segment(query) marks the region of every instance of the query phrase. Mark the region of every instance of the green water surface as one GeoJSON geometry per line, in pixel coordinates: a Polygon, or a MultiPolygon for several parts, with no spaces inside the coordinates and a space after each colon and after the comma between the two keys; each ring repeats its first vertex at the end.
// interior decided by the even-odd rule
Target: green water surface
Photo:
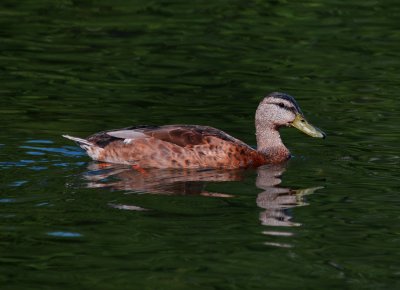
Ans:
{"type": "Polygon", "coordinates": [[[13,289],[400,289],[400,253],[399,139],[400,7],[397,1],[313,1],[147,1],[1,0],[0,8],[0,289],[13,289]],[[312,139],[293,129],[283,129],[282,137],[294,156],[287,164],[244,171],[151,171],[148,175],[120,166],[101,168],[90,160],[79,147],[59,135],[66,134],[83,137],[98,131],[138,124],[199,124],[217,127],[254,146],[254,112],[261,98],[271,91],[283,91],[295,96],[308,120],[328,133],[327,140],[312,139]]]}

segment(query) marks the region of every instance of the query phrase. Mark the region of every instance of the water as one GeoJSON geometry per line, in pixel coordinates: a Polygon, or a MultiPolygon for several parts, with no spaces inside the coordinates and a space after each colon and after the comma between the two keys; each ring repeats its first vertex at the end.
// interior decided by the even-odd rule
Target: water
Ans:
{"type": "Polygon", "coordinates": [[[398,74],[400,70],[398,21],[400,10],[396,1],[308,1],[300,3],[291,1],[220,1],[213,3],[166,1],[147,2],[137,1],[5,1],[0,3],[0,72],[2,83],[0,90],[0,249],[0,284],[2,289],[208,289],[392,289],[400,287],[399,242],[398,148],[399,124],[398,74]],[[60,137],[64,133],[83,137],[98,131],[136,124],[164,124],[183,123],[209,125],[222,129],[254,146],[254,112],[262,96],[271,91],[285,91],[295,96],[307,118],[329,135],[326,140],[312,139],[291,128],[282,131],[283,139],[295,157],[287,164],[244,171],[157,171],[145,176],[124,167],[100,168],[72,143],[60,137]]]}

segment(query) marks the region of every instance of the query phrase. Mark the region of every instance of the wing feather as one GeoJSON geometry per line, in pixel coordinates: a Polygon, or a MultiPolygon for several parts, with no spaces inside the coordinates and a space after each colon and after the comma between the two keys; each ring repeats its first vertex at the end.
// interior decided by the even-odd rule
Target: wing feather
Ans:
{"type": "Polygon", "coordinates": [[[145,138],[149,136],[145,134],[136,130],[120,130],[116,131],[109,131],[105,133],[113,137],[124,139],[132,139],[145,138]]]}
{"type": "Polygon", "coordinates": [[[168,125],[164,126],[138,126],[106,131],[95,134],[87,138],[87,140],[103,148],[112,142],[124,142],[128,144],[138,139],[152,137],[167,142],[183,147],[188,147],[207,143],[208,137],[215,137],[225,141],[248,147],[248,145],[224,132],[213,127],[192,125],[168,125]]]}

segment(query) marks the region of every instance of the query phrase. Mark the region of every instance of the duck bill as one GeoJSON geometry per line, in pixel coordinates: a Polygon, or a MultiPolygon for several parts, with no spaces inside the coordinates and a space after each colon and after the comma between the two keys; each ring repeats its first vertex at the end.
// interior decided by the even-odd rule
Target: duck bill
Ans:
{"type": "Polygon", "coordinates": [[[309,123],[307,121],[301,114],[297,114],[294,120],[290,125],[296,128],[306,134],[313,137],[318,138],[325,138],[326,136],[326,134],[317,128],[313,126],[309,123]]]}

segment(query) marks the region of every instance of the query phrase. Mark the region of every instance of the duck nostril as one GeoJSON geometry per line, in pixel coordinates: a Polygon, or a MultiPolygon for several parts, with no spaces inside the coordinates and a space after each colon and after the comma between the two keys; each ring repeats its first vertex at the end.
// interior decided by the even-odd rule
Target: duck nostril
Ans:
{"type": "Polygon", "coordinates": [[[306,121],[303,119],[300,121],[303,123],[306,121]]]}

